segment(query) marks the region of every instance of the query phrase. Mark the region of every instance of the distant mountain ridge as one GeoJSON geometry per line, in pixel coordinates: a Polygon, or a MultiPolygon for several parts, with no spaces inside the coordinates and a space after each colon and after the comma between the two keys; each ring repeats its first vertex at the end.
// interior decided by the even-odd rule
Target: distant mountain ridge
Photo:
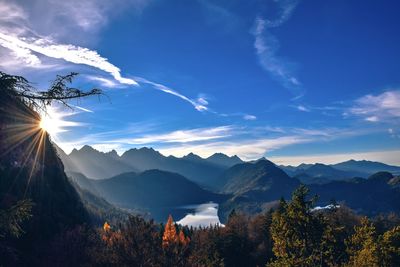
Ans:
{"type": "MultiPolygon", "coordinates": [[[[146,170],[156,169],[178,173],[203,186],[214,190],[219,188],[222,182],[220,178],[224,171],[233,166],[245,162],[236,156],[228,156],[222,153],[216,153],[207,158],[203,158],[193,153],[187,155],[180,158],[172,156],[165,156],[152,148],[135,148],[125,151],[120,157],[115,150],[104,153],[97,150],[89,146],[83,146],[80,150],[75,149],[68,155],[58,148],[58,153],[64,164],[66,172],[79,172],[92,179],[103,179],[112,177],[127,172],[142,172],[146,170]]],[[[305,184],[321,184],[339,180],[349,180],[355,177],[360,177],[365,178],[377,172],[383,171],[387,171],[396,175],[400,174],[400,167],[393,166],[378,162],[349,160],[345,162],[329,165],[319,163],[313,164],[301,164],[298,166],[277,166],[290,176],[296,178],[305,184]]],[[[263,158],[259,160],[267,160],[263,158]]]]}
{"type": "Polygon", "coordinates": [[[400,174],[400,167],[388,165],[383,163],[363,160],[362,161],[351,160],[335,164],[329,165],[319,163],[311,164],[301,164],[296,167],[294,166],[278,166],[282,169],[290,176],[298,178],[301,181],[306,184],[319,184],[337,180],[349,180],[356,177],[366,178],[375,173],[387,171],[395,175],[400,174]]]}
{"type": "Polygon", "coordinates": [[[127,172],[141,172],[154,169],[178,173],[186,177],[190,180],[209,188],[215,188],[214,184],[222,172],[226,169],[242,161],[239,157],[235,156],[230,157],[221,153],[215,154],[205,159],[191,153],[181,158],[170,156],[166,157],[159,152],[151,148],[144,147],[139,149],[135,148],[126,151],[120,157],[115,150],[107,153],[98,151],[89,146],[85,146],[78,150],[74,149],[68,156],[62,149],[58,148],[58,154],[63,161],[66,172],[79,172],[92,179],[103,179],[112,177],[127,172]]]}
{"type": "Polygon", "coordinates": [[[383,171],[390,172],[395,175],[399,175],[400,173],[400,168],[399,166],[395,166],[384,164],[385,163],[363,160],[357,161],[355,160],[351,160],[343,162],[332,165],[331,166],[337,169],[345,171],[351,170],[352,171],[357,171],[362,173],[366,173],[370,175],[374,173],[381,172],[383,171]]]}

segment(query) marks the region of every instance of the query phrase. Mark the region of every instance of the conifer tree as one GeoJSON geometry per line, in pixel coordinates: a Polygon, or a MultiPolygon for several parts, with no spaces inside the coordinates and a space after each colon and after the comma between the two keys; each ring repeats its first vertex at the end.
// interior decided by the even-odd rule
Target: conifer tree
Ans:
{"type": "Polygon", "coordinates": [[[280,206],[273,215],[271,227],[271,235],[274,243],[273,250],[276,260],[271,263],[271,266],[314,266],[320,264],[321,258],[320,244],[324,229],[323,224],[319,216],[315,216],[312,212],[312,209],[315,199],[306,200],[309,191],[303,184],[293,193],[291,202],[287,203],[282,198],[280,206]]]}
{"type": "Polygon", "coordinates": [[[382,258],[381,262],[382,266],[400,266],[400,226],[397,226],[392,229],[388,231],[383,234],[380,247],[381,247],[382,258]]]}
{"type": "Polygon", "coordinates": [[[380,266],[380,260],[378,240],[376,233],[375,227],[365,216],[361,221],[361,225],[355,227],[355,233],[346,241],[347,247],[347,251],[350,257],[349,259],[348,266],[371,267],[380,266]]]}

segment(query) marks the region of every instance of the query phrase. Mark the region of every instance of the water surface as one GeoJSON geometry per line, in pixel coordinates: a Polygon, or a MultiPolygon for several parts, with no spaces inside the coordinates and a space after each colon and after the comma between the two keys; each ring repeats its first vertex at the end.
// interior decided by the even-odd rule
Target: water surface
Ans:
{"type": "Polygon", "coordinates": [[[207,203],[193,206],[190,206],[194,208],[194,212],[193,213],[189,213],[184,217],[180,220],[176,222],[179,224],[188,226],[199,227],[207,227],[211,225],[217,225],[224,226],[220,223],[218,215],[218,204],[216,203],[211,202],[207,203]]]}

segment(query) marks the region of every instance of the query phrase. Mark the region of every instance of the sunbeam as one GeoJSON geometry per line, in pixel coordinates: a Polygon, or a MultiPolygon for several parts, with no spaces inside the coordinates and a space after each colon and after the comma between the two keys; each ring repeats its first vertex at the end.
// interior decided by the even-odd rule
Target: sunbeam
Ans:
{"type": "Polygon", "coordinates": [[[59,109],[51,106],[47,108],[46,112],[42,112],[40,121],[39,126],[42,130],[48,133],[53,139],[57,138],[57,134],[63,132],[68,131],[67,128],[81,125],[77,122],[69,121],[63,119],[68,116],[74,115],[74,113],[69,113],[63,112],[59,109]]]}

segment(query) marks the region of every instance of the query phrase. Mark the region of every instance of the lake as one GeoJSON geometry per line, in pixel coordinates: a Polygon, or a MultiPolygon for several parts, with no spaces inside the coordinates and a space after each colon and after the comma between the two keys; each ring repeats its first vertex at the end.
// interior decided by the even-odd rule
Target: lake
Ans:
{"type": "Polygon", "coordinates": [[[210,203],[206,203],[197,205],[187,206],[187,208],[194,209],[194,212],[188,214],[180,220],[176,222],[182,225],[196,227],[207,227],[211,225],[216,225],[225,226],[220,223],[218,215],[218,203],[208,202],[210,203]]]}

